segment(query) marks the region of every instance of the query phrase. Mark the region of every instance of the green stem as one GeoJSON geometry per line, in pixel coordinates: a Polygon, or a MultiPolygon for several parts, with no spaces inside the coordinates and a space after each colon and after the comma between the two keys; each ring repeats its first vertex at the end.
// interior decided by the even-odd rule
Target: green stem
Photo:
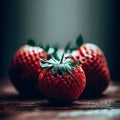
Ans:
{"type": "Polygon", "coordinates": [[[64,54],[64,52],[60,61],[60,64],[63,62],[64,54]]]}

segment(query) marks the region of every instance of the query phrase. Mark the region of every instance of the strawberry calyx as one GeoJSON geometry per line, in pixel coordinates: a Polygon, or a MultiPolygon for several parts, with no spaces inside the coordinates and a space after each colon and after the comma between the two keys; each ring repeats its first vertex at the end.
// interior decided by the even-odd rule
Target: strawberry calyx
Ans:
{"type": "Polygon", "coordinates": [[[77,37],[76,42],[77,47],[81,47],[82,46],[84,41],[83,42],[83,38],[81,34],[77,37]]]}
{"type": "Polygon", "coordinates": [[[65,50],[64,48],[65,53],[69,53],[72,52],[72,51],[77,49],[81,47],[83,44],[84,43],[82,35],[81,34],[77,37],[76,42],[76,46],[75,47],[71,47],[70,48],[71,44],[69,41],[68,43],[65,48],[65,50]]]}
{"type": "Polygon", "coordinates": [[[52,75],[54,76],[58,75],[56,74],[62,75],[60,74],[65,75],[67,71],[72,74],[72,67],[76,67],[79,63],[79,60],[78,62],[74,62],[70,61],[73,59],[71,57],[67,58],[64,57],[64,54],[63,54],[61,59],[59,58],[57,54],[54,54],[51,59],[47,60],[45,59],[41,59],[40,57],[41,63],[40,61],[40,66],[43,68],[51,68],[52,72],[52,75]]]}
{"type": "Polygon", "coordinates": [[[49,55],[51,55],[57,52],[58,48],[57,46],[51,47],[49,46],[51,45],[48,45],[44,46],[39,44],[39,48],[40,46],[43,50],[44,49],[45,52],[49,55]]]}
{"type": "Polygon", "coordinates": [[[38,44],[33,40],[31,39],[28,39],[27,44],[30,46],[36,47],[34,46],[42,48],[47,54],[47,55],[51,55],[57,52],[58,48],[57,46],[51,47],[49,46],[51,45],[42,46],[44,45],[38,44]]]}
{"type": "Polygon", "coordinates": [[[28,39],[27,41],[27,45],[32,46],[37,46],[35,41],[31,39],[28,39]]]}

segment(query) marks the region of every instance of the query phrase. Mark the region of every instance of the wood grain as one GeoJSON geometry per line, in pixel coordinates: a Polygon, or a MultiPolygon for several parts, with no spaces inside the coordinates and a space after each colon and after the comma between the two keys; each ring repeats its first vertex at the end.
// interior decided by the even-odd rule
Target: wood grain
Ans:
{"type": "Polygon", "coordinates": [[[0,84],[0,120],[46,120],[62,120],[60,119],[67,120],[81,120],[79,119],[86,120],[100,120],[120,120],[120,83],[111,82],[108,88],[104,93],[103,95],[98,96],[94,97],[90,96],[78,98],[80,99],[76,101],[71,105],[67,106],[63,105],[63,106],[54,105],[50,103],[45,99],[34,98],[29,98],[21,97],[9,81],[8,81],[0,84]]]}

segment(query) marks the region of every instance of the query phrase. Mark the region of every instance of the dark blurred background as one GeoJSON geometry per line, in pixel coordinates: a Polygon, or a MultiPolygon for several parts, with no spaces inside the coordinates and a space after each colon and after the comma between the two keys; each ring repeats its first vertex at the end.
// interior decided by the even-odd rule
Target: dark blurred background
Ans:
{"type": "Polygon", "coordinates": [[[38,42],[44,44],[50,44],[52,45],[59,44],[60,48],[63,48],[68,41],[74,44],[76,38],[80,33],[83,35],[85,42],[89,42],[97,44],[104,52],[106,56],[110,70],[112,80],[120,80],[120,52],[119,48],[120,42],[120,0],[1,0],[0,3],[0,42],[0,80],[8,78],[8,67],[15,52],[21,45],[25,44],[28,38],[33,38],[38,42]]]}

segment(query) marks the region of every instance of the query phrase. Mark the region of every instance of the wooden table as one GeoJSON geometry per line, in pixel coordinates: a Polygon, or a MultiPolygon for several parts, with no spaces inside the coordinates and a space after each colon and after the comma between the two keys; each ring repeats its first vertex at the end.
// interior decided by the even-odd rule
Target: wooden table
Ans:
{"type": "Polygon", "coordinates": [[[111,82],[108,88],[104,93],[103,95],[95,98],[90,97],[90,96],[87,98],[81,98],[73,103],[71,106],[57,106],[50,104],[47,100],[43,99],[29,99],[20,97],[10,82],[7,79],[7,82],[4,82],[0,83],[0,120],[120,120],[120,83],[118,82],[111,82]]]}

